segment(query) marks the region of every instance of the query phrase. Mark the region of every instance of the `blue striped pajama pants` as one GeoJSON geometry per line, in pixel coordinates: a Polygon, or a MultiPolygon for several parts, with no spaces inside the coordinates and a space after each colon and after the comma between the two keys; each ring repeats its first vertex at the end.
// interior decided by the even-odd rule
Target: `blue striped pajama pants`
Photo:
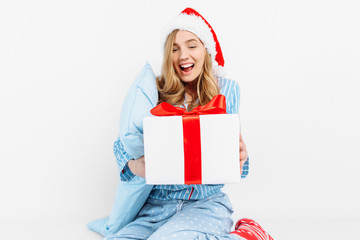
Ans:
{"type": "Polygon", "coordinates": [[[203,199],[197,200],[160,200],[149,198],[137,216],[135,220],[126,226],[117,233],[106,237],[105,240],[137,240],[141,239],[158,240],[178,239],[185,240],[215,240],[225,239],[240,240],[236,235],[229,234],[233,222],[231,218],[233,211],[230,201],[225,193],[220,192],[203,199]]]}

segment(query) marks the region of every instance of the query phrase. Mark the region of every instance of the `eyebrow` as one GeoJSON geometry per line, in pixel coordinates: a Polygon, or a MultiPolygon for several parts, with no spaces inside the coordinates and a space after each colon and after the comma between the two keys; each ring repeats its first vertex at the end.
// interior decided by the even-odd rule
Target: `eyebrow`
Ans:
{"type": "Polygon", "coordinates": [[[194,41],[198,42],[198,40],[194,39],[190,39],[186,41],[186,43],[194,41]]]}
{"type": "MultiPolygon", "coordinates": [[[[193,38],[193,39],[186,40],[185,43],[194,42],[192,41],[198,42],[198,40],[193,38]]],[[[176,43],[172,44],[175,45],[179,45],[176,43]]]]}

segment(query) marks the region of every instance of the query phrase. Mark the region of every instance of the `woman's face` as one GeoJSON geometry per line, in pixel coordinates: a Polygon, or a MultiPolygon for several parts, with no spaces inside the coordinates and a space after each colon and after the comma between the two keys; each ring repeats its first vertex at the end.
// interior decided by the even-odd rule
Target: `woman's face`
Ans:
{"type": "Polygon", "coordinates": [[[172,60],[173,66],[176,72],[180,78],[183,82],[191,82],[195,80],[199,76],[204,64],[206,50],[203,44],[198,37],[194,34],[188,31],[180,30],[176,34],[173,46],[172,60]]]}

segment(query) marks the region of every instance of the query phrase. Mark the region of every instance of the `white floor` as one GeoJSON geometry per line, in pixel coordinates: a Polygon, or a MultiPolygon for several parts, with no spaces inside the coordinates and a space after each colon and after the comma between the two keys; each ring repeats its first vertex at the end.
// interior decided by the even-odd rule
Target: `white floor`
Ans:
{"type": "Polygon", "coordinates": [[[271,235],[275,240],[335,240],[356,239],[360,239],[359,231],[360,227],[360,219],[354,220],[325,219],[324,219],[268,219],[261,223],[264,227],[271,235]]]}
{"type": "MultiPolygon", "coordinates": [[[[306,219],[261,219],[260,223],[272,236],[276,240],[329,240],[360,239],[358,232],[360,227],[360,219],[352,220],[306,219]]],[[[74,239],[87,240],[102,240],[101,236],[87,229],[86,226],[87,220],[74,220],[70,221],[60,220],[26,220],[17,221],[7,222],[1,221],[0,232],[0,239],[9,240],[32,239],[41,240],[45,239],[58,240],[70,240],[74,239]]]]}

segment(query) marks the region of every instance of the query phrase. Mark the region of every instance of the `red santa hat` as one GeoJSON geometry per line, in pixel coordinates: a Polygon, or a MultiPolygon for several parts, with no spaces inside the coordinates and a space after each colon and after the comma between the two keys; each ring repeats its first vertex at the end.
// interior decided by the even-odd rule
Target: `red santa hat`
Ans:
{"type": "Polygon", "coordinates": [[[176,29],[189,31],[195,34],[202,42],[210,55],[212,59],[213,71],[216,77],[220,77],[224,75],[224,60],[220,45],[218,41],[217,37],[213,29],[206,19],[198,13],[198,12],[191,8],[186,8],[177,16],[169,27],[167,33],[169,34],[176,29]]]}

